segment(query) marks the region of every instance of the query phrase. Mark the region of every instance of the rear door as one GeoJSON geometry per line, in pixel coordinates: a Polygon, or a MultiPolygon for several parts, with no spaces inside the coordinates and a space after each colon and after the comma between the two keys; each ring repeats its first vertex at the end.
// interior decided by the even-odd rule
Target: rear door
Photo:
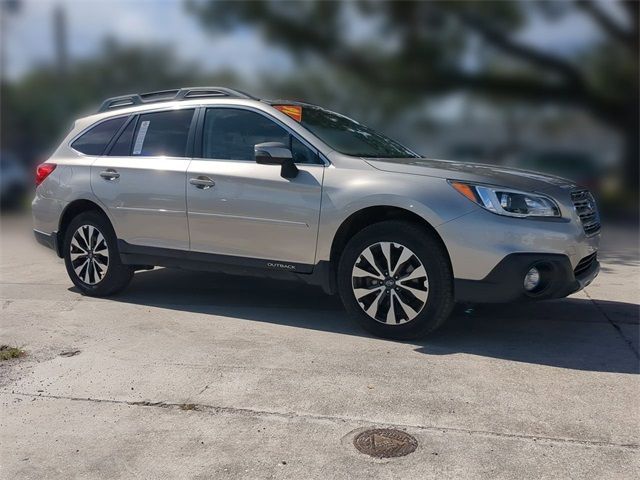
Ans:
{"type": "Polygon", "coordinates": [[[245,258],[250,265],[303,272],[309,270],[314,263],[324,168],[324,164],[313,148],[265,113],[245,107],[212,107],[203,112],[203,127],[196,148],[201,154],[191,162],[187,174],[187,197],[191,250],[245,258]],[[259,165],[254,160],[254,144],[270,141],[283,142],[292,149],[299,173],[294,179],[282,178],[278,165],[259,165]],[[209,185],[199,184],[199,180],[208,181],[209,185]]]}
{"type": "Polygon", "coordinates": [[[123,128],[106,155],[97,158],[91,169],[91,183],[94,193],[110,212],[118,238],[130,244],[184,250],[188,250],[189,246],[185,193],[185,177],[191,154],[189,146],[193,133],[194,108],[184,108],[145,113],[133,116],[123,128]]]}

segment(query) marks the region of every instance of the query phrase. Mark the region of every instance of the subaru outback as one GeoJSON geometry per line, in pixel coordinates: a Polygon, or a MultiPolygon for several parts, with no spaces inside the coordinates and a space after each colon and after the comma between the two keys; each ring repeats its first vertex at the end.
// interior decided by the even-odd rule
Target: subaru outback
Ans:
{"type": "Polygon", "coordinates": [[[136,271],[161,266],[298,280],[322,287],[328,294],[338,294],[350,315],[373,334],[391,338],[415,338],[433,331],[447,319],[455,302],[513,302],[561,298],[586,287],[598,274],[599,215],[591,193],[567,180],[531,172],[494,166],[424,158],[403,145],[343,115],[303,102],[262,100],[234,89],[202,87],[121,96],[105,100],[96,114],[79,119],[51,157],[37,168],[35,197],[32,204],[35,238],[62,257],[71,280],[84,295],[107,296],[124,289],[136,271]]]}

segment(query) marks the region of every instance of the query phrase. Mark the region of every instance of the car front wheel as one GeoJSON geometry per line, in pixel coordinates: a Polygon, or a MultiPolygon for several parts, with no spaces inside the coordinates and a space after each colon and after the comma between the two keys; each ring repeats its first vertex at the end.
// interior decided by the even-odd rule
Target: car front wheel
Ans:
{"type": "Polygon", "coordinates": [[[338,269],[338,285],[340,294],[346,309],[366,329],[378,336],[396,339],[408,339],[424,336],[439,327],[448,317],[453,306],[453,283],[451,269],[446,252],[434,235],[417,225],[399,221],[385,221],[367,227],[353,237],[348,243],[342,255],[338,269]]]}

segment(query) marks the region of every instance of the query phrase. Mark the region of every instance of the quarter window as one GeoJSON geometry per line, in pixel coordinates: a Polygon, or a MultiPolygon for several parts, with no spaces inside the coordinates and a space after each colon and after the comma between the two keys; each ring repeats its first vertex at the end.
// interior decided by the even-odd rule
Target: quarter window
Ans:
{"type": "Polygon", "coordinates": [[[131,154],[135,156],[161,156],[184,157],[186,153],[189,130],[192,121],[194,109],[185,109],[150,113],[140,115],[134,136],[131,154]]]}
{"type": "Polygon", "coordinates": [[[202,154],[204,158],[228,160],[237,160],[254,161],[254,145],[265,142],[278,142],[282,143],[292,150],[294,162],[304,164],[313,164],[320,163],[317,154],[292,135],[285,129],[263,115],[247,110],[227,108],[213,108],[206,111],[203,133],[202,154]]]}
{"type": "Polygon", "coordinates": [[[104,121],[98,124],[82,135],[71,144],[72,148],[86,155],[102,155],[106,147],[116,133],[126,121],[127,117],[120,117],[104,121]]]}

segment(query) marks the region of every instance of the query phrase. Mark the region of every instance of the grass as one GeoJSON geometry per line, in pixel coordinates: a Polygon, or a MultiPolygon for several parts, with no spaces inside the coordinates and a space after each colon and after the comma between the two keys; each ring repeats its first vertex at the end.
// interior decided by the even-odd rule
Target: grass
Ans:
{"type": "Polygon", "coordinates": [[[15,358],[19,358],[27,354],[25,351],[17,347],[13,347],[6,345],[0,345],[0,361],[3,361],[15,358]]]}

